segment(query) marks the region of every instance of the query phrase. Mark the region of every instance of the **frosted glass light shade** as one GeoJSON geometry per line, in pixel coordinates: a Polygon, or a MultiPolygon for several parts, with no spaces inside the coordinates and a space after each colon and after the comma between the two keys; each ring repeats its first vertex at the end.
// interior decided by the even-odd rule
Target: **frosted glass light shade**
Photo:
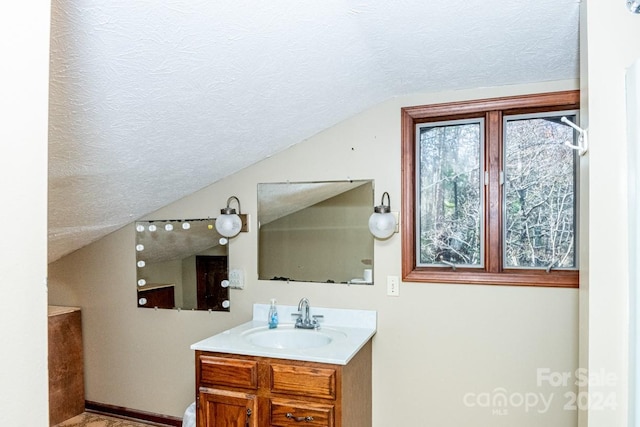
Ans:
{"type": "Polygon", "coordinates": [[[370,217],[368,223],[370,232],[378,239],[385,239],[389,237],[395,232],[396,223],[395,216],[391,212],[381,213],[374,212],[370,217]]]}
{"type": "Polygon", "coordinates": [[[222,214],[217,217],[215,223],[215,227],[219,234],[225,237],[232,237],[238,234],[242,227],[242,222],[240,218],[237,214],[222,214]]]}
{"type": "MultiPolygon", "coordinates": [[[[233,237],[239,233],[242,229],[242,220],[238,214],[241,211],[239,199],[235,196],[231,196],[227,201],[227,205],[226,208],[221,209],[221,215],[215,219],[215,227],[219,234],[227,238],[233,237]],[[234,199],[238,205],[238,212],[237,214],[235,209],[230,208],[230,204],[234,199]]],[[[223,244],[221,238],[220,240],[221,244],[223,244]]]]}

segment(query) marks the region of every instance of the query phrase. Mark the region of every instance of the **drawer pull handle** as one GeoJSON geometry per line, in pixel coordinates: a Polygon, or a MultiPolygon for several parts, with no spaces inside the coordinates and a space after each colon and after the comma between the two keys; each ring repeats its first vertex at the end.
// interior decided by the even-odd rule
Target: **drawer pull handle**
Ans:
{"type": "Polygon", "coordinates": [[[295,416],[291,413],[286,413],[286,418],[291,419],[292,419],[297,422],[310,422],[314,420],[315,419],[311,416],[301,417],[297,417],[295,416]]]}

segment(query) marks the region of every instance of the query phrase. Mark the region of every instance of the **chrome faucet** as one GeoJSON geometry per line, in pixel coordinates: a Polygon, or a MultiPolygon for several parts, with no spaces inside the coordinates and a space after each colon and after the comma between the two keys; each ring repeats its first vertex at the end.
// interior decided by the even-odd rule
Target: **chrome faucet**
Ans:
{"type": "Polygon", "coordinates": [[[322,315],[316,315],[310,316],[310,304],[308,298],[303,298],[299,301],[298,308],[298,313],[293,313],[293,316],[297,316],[295,326],[296,328],[311,329],[316,329],[320,327],[319,323],[317,319],[322,318],[322,315]]]}
{"type": "Polygon", "coordinates": [[[302,298],[299,302],[298,307],[298,311],[301,315],[300,319],[302,324],[306,324],[310,323],[310,309],[309,300],[306,298],[302,298]]]}

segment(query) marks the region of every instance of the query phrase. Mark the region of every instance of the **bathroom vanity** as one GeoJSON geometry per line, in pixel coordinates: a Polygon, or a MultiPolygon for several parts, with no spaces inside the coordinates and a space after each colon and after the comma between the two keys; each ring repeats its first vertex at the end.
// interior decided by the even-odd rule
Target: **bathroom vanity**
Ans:
{"type": "MultiPolygon", "coordinates": [[[[196,364],[197,427],[280,427],[305,425],[312,427],[368,427],[372,425],[371,390],[372,338],[375,333],[376,313],[371,311],[316,308],[313,313],[324,315],[324,321],[320,329],[308,330],[295,329],[292,324],[282,324],[276,329],[269,329],[266,325],[267,305],[254,305],[254,320],[194,344],[196,364]]],[[[279,307],[280,319],[290,318],[296,307],[279,307]]]]}

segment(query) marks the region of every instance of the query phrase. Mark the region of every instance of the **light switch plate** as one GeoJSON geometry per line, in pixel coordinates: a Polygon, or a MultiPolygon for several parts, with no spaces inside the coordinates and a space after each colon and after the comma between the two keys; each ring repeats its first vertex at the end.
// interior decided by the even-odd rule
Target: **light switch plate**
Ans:
{"type": "Polygon", "coordinates": [[[241,269],[229,269],[229,287],[235,289],[244,289],[244,271],[241,269]]]}
{"type": "Polygon", "coordinates": [[[397,276],[387,276],[387,295],[390,296],[399,296],[399,277],[397,276]]]}

